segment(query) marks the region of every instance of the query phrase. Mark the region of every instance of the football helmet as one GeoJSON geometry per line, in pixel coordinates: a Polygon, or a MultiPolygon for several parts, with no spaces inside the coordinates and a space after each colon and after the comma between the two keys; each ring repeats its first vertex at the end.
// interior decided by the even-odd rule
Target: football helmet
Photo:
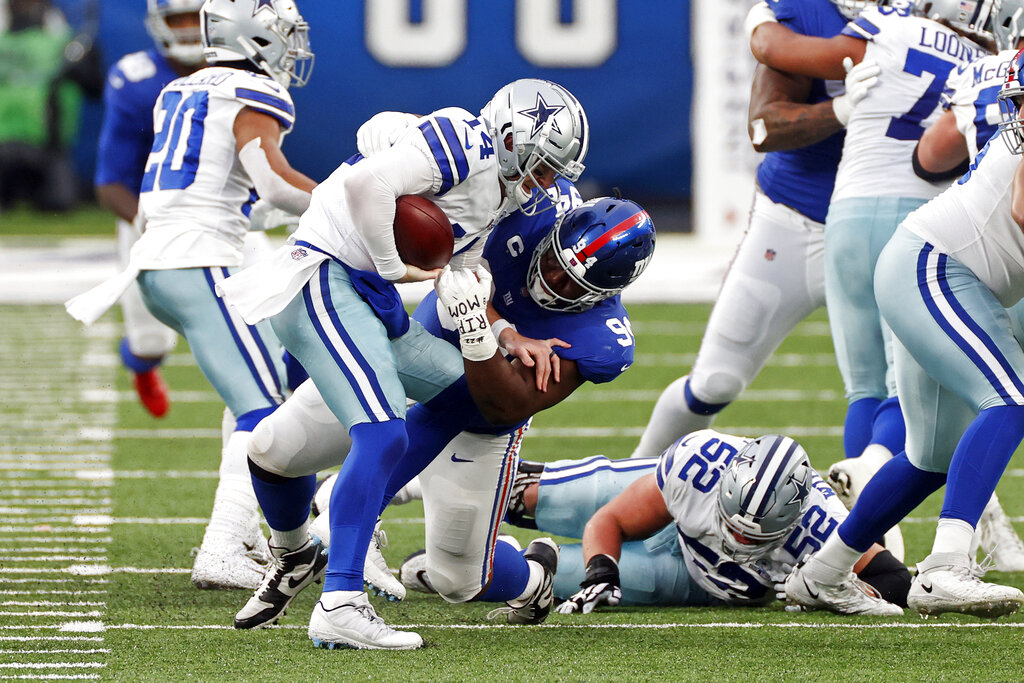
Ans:
{"type": "Polygon", "coordinates": [[[619,293],[642,274],[653,254],[655,245],[655,228],[650,216],[637,204],[628,200],[604,197],[589,201],[567,213],[545,237],[534,251],[527,276],[528,291],[532,299],[543,308],[563,312],[578,312],[590,309],[598,303],[619,293]],[[552,267],[551,259],[581,294],[568,297],[545,269],[552,267]]]}
{"type": "Polygon", "coordinates": [[[958,31],[974,36],[994,41],[993,26],[998,0],[913,0],[913,13],[934,20],[944,20],[951,27],[958,31]]]}
{"type": "Polygon", "coordinates": [[[998,50],[1005,50],[1015,48],[1017,43],[1024,35],[1024,0],[1002,0],[996,13],[992,28],[998,50]]]}
{"type": "Polygon", "coordinates": [[[147,0],[147,15],[145,21],[146,28],[161,54],[180,63],[192,66],[205,63],[201,31],[198,24],[194,27],[173,27],[168,24],[168,18],[178,15],[189,14],[198,15],[204,0],[147,0]]]}
{"type": "Polygon", "coordinates": [[[1011,59],[1004,83],[997,96],[1001,117],[999,128],[1000,133],[1011,154],[1021,154],[1024,149],[1024,121],[1020,121],[1020,106],[1022,102],[1021,98],[1024,94],[1024,86],[1021,82],[1021,72],[1024,67],[1024,48],[1011,59]]]}
{"type": "Polygon", "coordinates": [[[743,562],[766,556],[781,544],[799,521],[809,505],[809,494],[812,488],[812,470],[806,451],[792,438],[776,435],[766,435],[752,441],[739,451],[722,474],[718,497],[718,511],[724,545],[735,560],[743,562]]]}
{"type": "Polygon", "coordinates": [[[552,82],[536,79],[520,79],[501,88],[481,111],[481,116],[489,127],[498,161],[500,177],[507,199],[529,216],[557,205],[557,193],[534,191],[524,185],[529,181],[538,186],[534,174],[543,164],[570,181],[576,181],[584,169],[583,160],[588,152],[590,132],[586,115],[579,101],[566,89],[552,82]]]}
{"type": "Polygon", "coordinates": [[[854,19],[865,9],[879,4],[877,0],[831,0],[832,2],[843,16],[850,20],[854,19]]]}
{"type": "Polygon", "coordinates": [[[248,60],[285,87],[292,85],[300,87],[306,84],[313,70],[314,55],[309,46],[308,34],[309,28],[292,0],[207,0],[202,8],[202,35],[206,58],[210,63],[231,61],[248,60]]]}

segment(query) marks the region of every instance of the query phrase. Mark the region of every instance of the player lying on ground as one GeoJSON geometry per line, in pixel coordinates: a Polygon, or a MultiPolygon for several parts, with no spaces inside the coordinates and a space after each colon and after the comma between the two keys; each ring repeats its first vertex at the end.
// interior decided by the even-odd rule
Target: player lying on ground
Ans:
{"type": "MultiPolygon", "coordinates": [[[[565,601],[557,611],[588,613],[601,604],[646,606],[763,605],[776,599],[776,585],[784,581],[793,565],[827,539],[846,515],[845,507],[811,467],[801,446],[788,437],[770,436],[752,439],[703,430],[680,439],[659,458],[610,460],[603,456],[546,463],[521,462],[508,517],[513,523],[572,538],[583,538],[583,543],[562,544],[554,595],[565,601]]],[[[904,566],[877,544],[865,552],[847,581],[863,595],[877,595],[904,604],[911,577],[904,566]]],[[[399,575],[409,588],[432,591],[429,572],[419,552],[404,561],[399,575]]],[[[865,614],[870,602],[860,603],[865,614]]]]}

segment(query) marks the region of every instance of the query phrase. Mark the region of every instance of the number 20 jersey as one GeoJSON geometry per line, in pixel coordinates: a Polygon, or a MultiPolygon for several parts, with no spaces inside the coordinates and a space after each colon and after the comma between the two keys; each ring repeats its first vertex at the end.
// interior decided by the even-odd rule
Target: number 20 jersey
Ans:
{"type": "Polygon", "coordinates": [[[911,161],[913,149],[925,130],[940,114],[939,102],[951,70],[984,54],[978,46],[933,21],[910,15],[908,6],[867,9],[843,30],[843,34],[867,41],[863,61],[875,61],[881,69],[878,83],[855,108],[848,124],[843,152],[831,201],[860,197],[904,197],[928,199],[938,194],[946,185],[927,182],[915,175],[911,161]]]}
{"type": "Polygon", "coordinates": [[[805,512],[785,541],[765,557],[741,563],[733,560],[724,544],[718,510],[719,485],[722,473],[737,453],[753,439],[723,434],[712,430],[702,430],[683,437],[664,452],[656,469],[656,479],[668,510],[674,519],[684,560],[690,577],[713,596],[732,604],[768,603],[775,599],[774,584],[784,581],[788,573],[784,565],[793,566],[806,555],[818,549],[848,514],[830,487],[816,473],[812,474],[812,487],[805,512]]]}
{"type": "Polygon", "coordinates": [[[241,266],[243,239],[249,227],[248,213],[255,196],[250,178],[238,159],[233,127],[238,113],[247,107],[272,117],[280,124],[283,137],[295,123],[294,105],[287,90],[267,76],[228,67],[209,67],[170,82],[161,93],[154,107],[154,140],[141,185],[140,206],[146,218],[145,234],[132,252],[133,262],[143,269],[163,269],[207,266],[241,266]]]}

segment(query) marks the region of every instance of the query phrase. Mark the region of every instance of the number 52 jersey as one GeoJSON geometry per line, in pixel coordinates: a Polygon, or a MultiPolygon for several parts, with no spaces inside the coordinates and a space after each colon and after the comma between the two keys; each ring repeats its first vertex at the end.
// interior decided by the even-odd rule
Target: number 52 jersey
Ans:
{"type": "Polygon", "coordinates": [[[248,107],[277,119],[283,137],[294,125],[294,105],[286,89],[267,76],[228,67],[209,67],[170,82],[162,91],[154,107],[154,140],[141,185],[140,208],[146,219],[145,233],[132,252],[133,264],[142,269],[164,269],[211,266],[241,266],[243,240],[249,226],[248,211],[256,197],[251,180],[238,158],[234,128],[235,119],[242,109],[248,107]]]}
{"type": "Polygon", "coordinates": [[[736,562],[723,544],[723,525],[719,522],[718,493],[722,473],[737,453],[753,439],[724,434],[711,430],[702,430],[683,437],[664,452],[656,470],[656,479],[668,510],[675,522],[682,553],[690,578],[713,596],[731,604],[759,604],[775,600],[774,585],[785,580],[790,568],[805,556],[819,549],[847,515],[847,510],[820,476],[814,473],[806,511],[782,544],[766,556],[753,561],[736,562]]]}

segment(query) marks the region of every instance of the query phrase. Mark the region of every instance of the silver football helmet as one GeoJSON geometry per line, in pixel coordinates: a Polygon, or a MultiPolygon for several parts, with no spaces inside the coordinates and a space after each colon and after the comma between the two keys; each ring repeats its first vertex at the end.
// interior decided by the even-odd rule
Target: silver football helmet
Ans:
{"type": "Polygon", "coordinates": [[[1024,0],[1002,0],[999,5],[992,28],[998,50],[1005,50],[1015,48],[1018,42],[1024,35],[1024,0]]]}
{"type": "Polygon", "coordinates": [[[766,556],[781,544],[799,521],[807,508],[812,484],[812,471],[806,451],[792,438],[776,435],[767,435],[754,440],[741,449],[723,472],[719,490],[718,509],[725,547],[736,561],[744,562],[766,556]]]}
{"type": "Polygon", "coordinates": [[[866,8],[874,6],[878,4],[878,0],[831,0],[832,2],[843,16],[850,20],[854,19],[866,8]]]}
{"type": "Polygon", "coordinates": [[[210,63],[230,61],[249,60],[282,85],[300,87],[306,84],[312,72],[314,56],[309,46],[308,34],[309,28],[292,0],[207,0],[202,8],[202,34],[206,58],[210,63]]]}
{"type": "Polygon", "coordinates": [[[583,162],[589,147],[589,126],[586,115],[579,101],[566,89],[552,82],[536,79],[520,79],[501,88],[483,109],[481,115],[489,127],[497,156],[501,181],[508,199],[526,214],[531,215],[556,206],[558,199],[557,193],[537,191],[525,186],[528,181],[536,186],[535,174],[543,164],[570,181],[576,181],[584,170],[583,162]]]}
{"type": "Polygon", "coordinates": [[[914,0],[914,10],[915,14],[934,20],[944,20],[951,27],[963,33],[994,41],[993,26],[998,5],[998,0],[914,0]]]}
{"type": "Polygon", "coordinates": [[[145,21],[146,28],[161,54],[183,64],[193,66],[205,63],[203,43],[199,23],[194,26],[182,27],[173,27],[168,24],[168,18],[178,15],[192,14],[198,16],[204,0],[147,0],[147,15],[145,21]]]}

